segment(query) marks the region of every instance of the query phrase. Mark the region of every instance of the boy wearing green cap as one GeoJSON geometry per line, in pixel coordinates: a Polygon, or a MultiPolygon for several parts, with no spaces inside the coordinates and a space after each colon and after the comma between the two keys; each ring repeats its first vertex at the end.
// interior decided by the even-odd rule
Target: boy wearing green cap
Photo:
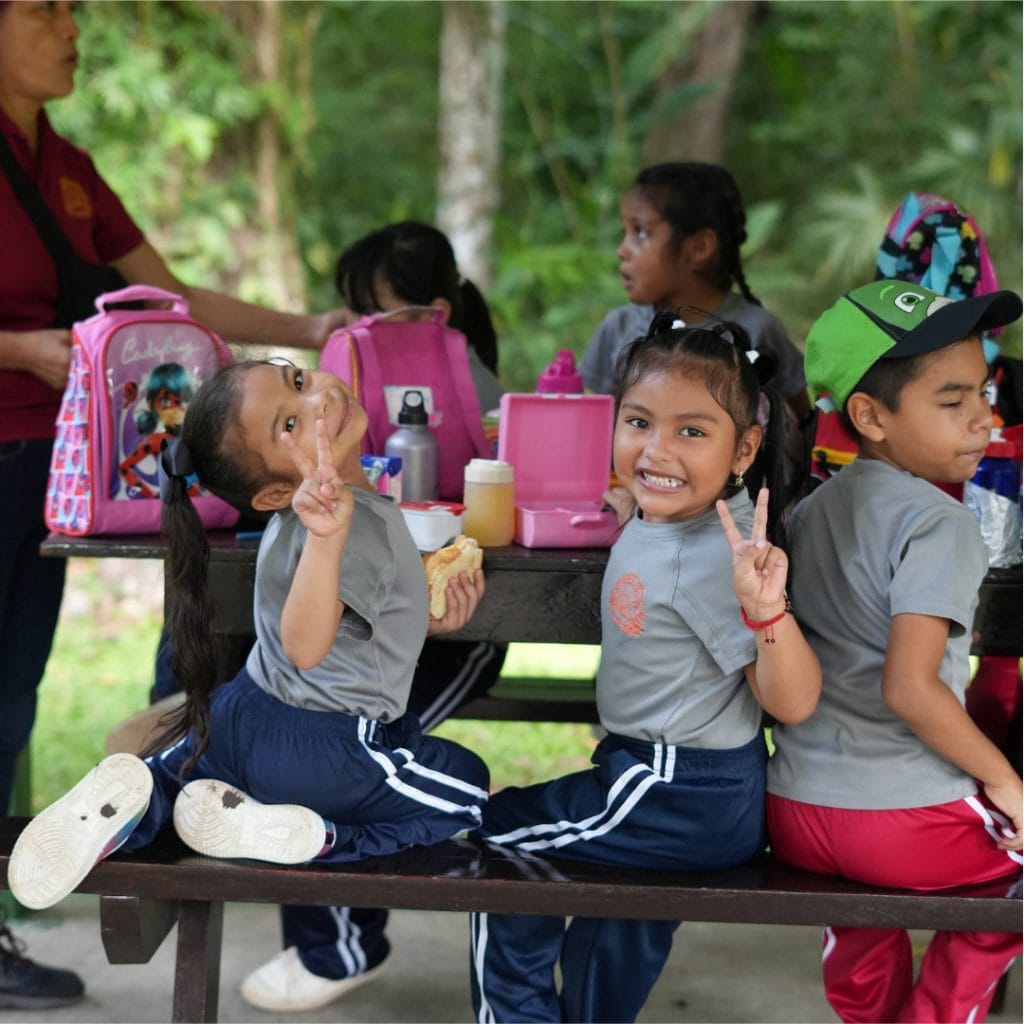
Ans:
{"type": "MultiPolygon", "coordinates": [[[[805,370],[813,392],[828,395],[858,443],[859,457],[797,506],[790,527],[793,610],[822,665],[822,694],[815,714],[798,725],[776,725],[768,779],[768,818],[773,850],[780,858],[803,868],[884,886],[927,890],[991,880],[1020,873],[1022,782],[1004,756],[977,728],[963,709],[973,617],[988,560],[976,521],[966,508],[928,481],[955,483],[970,479],[984,454],[992,424],[987,397],[988,373],[980,333],[1019,318],[1022,299],[1005,290],[955,302],[907,282],[882,280],[852,290],[816,321],[806,341],[805,370]]],[[[826,997],[843,1021],[982,1021],[998,979],[1022,948],[1020,934],[936,932],[914,984],[909,936],[899,929],[826,928],[823,963],[826,997]]]]}

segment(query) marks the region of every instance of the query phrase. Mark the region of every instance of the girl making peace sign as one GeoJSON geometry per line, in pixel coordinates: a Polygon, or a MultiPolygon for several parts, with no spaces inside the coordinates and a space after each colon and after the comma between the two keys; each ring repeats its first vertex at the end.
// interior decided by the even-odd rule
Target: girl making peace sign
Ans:
{"type": "MultiPolygon", "coordinates": [[[[182,840],[203,854],[291,863],[311,860],[349,861],[448,838],[479,823],[488,785],[488,769],[478,756],[446,740],[423,735],[417,717],[406,714],[406,702],[421,644],[428,631],[428,599],[422,562],[398,506],[372,491],[360,466],[360,443],[368,419],[349,389],[332,374],[263,362],[231,364],[198,390],[185,416],[182,432],[163,452],[164,528],[175,597],[168,619],[179,675],[188,698],[153,754],[144,761],[127,754],[109,756],[25,828],[12,853],[8,882],[20,902],[33,908],[50,906],[68,894],[99,859],[118,848],[138,849],[172,820],[182,840]],[[256,641],[244,669],[231,681],[217,687],[210,604],[206,590],[206,536],[188,493],[193,477],[244,512],[271,514],[257,558],[254,610],[256,641]]],[[[430,633],[452,632],[467,623],[484,592],[483,575],[450,582],[447,615],[429,626],[430,633]]]]}
{"type": "MultiPolygon", "coordinates": [[[[771,357],[752,349],[744,329],[732,323],[683,329],[671,314],[655,317],[647,336],[627,347],[619,359],[614,470],[638,508],[611,551],[602,587],[602,651],[595,692],[602,725],[608,732],[593,755],[593,769],[523,789],[507,789],[493,795],[484,811],[483,833],[491,842],[529,853],[658,870],[709,870],[737,864],[759,853],[765,846],[764,801],[766,753],[761,709],[781,721],[798,722],[813,712],[820,688],[820,669],[785,601],[787,554],[769,541],[777,517],[764,488],[753,508],[743,481],[777,483],[782,443],[778,400],[774,400],[765,438],[757,419],[762,379],[771,374],[771,357]]],[[[632,1021],[643,1005],[669,954],[677,922],[611,920],[476,914],[472,921],[473,1000],[479,1021],[632,1021]],[[563,985],[555,989],[555,964],[560,962],[563,985]]]]}

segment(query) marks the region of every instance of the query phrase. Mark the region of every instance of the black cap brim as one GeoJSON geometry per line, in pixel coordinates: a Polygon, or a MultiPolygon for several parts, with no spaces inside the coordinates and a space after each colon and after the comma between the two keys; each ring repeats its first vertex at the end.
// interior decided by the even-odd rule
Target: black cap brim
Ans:
{"type": "Polygon", "coordinates": [[[983,295],[950,302],[926,317],[924,321],[906,334],[879,358],[899,358],[913,356],[938,350],[962,340],[1011,323],[1020,318],[1023,310],[1021,297],[1009,290],[1001,290],[983,295]]]}

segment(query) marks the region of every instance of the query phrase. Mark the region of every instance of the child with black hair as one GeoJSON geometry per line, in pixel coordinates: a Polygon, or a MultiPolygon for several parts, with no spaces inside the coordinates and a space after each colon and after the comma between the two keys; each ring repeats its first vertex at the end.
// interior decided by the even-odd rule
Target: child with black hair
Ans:
{"type": "MultiPolygon", "coordinates": [[[[447,323],[467,336],[470,367],[482,411],[498,406],[502,390],[497,378],[497,340],[486,302],[474,285],[459,274],[450,240],[438,228],[416,221],[402,221],[374,230],[348,246],[338,260],[335,280],[340,295],[351,312],[362,315],[384,312],[402,319],[406,307],[434,307],[442,310],[447,323]]],[[[379,976],[392,952],[386,931],[389,915],[385,908],[290,905],[281,906],[283,950],[244,977],[239,991],[249,1004],[267,1012],[297,1012],[323,1007],[379,976]]],[[[424,732],[433,729],[465,703],[488,692],[500,674],[506,652],[505,644],[427,638],[419,655],[407,705],[419,718],[424,732]]]]}
{"type": "Polygon", "coordinates": [[[580,364],[585,386],[596,393],[614,393],[614,366],[619,353],[629,343],[645,333],[655,312],[678,311],[688,326],[701,326],[709,317],[742,325],[754,345],[772,351],[780,365],[776,388],[791,407],[799,423],[810,410],[800,354],[777,319],[764,308],[748,286],[742,266],[741,247],[746,238],[746,217],[739,189],[729,170],[719,165],[696,162],[673,162],[650,166],[639,173],[621,203],[623,238],[616,252],[620,273],[630,303],[607,314],[593,335],[580,364]]]}
{"type": "MultiPolygon", "coordinates": [[[[648,334],[625,349],[620,359],[614,444],[614,470],[638,507],[611,550],[602,588],[602,646],[595,696],[606,735],[593,754],[594,769],[533,786],[501,790],[490,799],[481,831],[491,842],[519,850],[605,864],[665,870],[710,870],[734,865],[755,856],[765,845],[764,780],[767,755],[762,727],[762,708],[781,721],[798,722],[812,712],[821,682],[817,662],[789,612],[785,592],[788,563],[785,552],[770,541],[779,519],[760,484],[779,484],[784,419],[774,396],[766,429],[757,423],[762,386],[758,368],[769,366],[736,323],[684,328],[669,314],[655,317],[648,334]]],[[[520,915],[473,914],[471,931],[473,1004],[481,1021],[633,1021],[664,966],[678,922],[597,919],[520,915]],[[561,965],[562,991],[555,984],[555,964],[561,965]]]]}
{"type": "Polygon", "coordinates": [[[497,338],[486,302],[476,286],[459,272],[451,243],[443,232],[428,224],[411,220],[391,224],[371,232],[350,245],[339,258],[335,278],[337,289],[349,309],[360,315],[397,311],[407,306],[436,307],[444,311],[446,323],[467,338],[471,371],[482,411],[487,412],[499,406],[502,390],[497,378],[498,360],[497,338]]]}
{"type": "Polygon", "coordinates": [[[367,416],[343,382],[327,373],[261,361],[229,365],[199,388],[186,412],[180,437],[171,440],[161,455],[163,516],[168,576],[175,590],[169,617],[175,671],[188,696],[145,761],[130,754],[112,754],[25,827],[12,852],[7,881],[18,900],[30,908],[49,907],[71,892],[97,861],[117,849],[139,849],[172,820],[180,837],[199,853],[293,864],[316,858],[338,863],[443,840],[479,823],[489,775],[481,758],[454,743],[423,734],[417,717],[405,711],[416,661],[426,633],[452,632],[466,624],[484,593],[483,573],[463,574],[448,585],[448,611],[441,621],[430,620],[424,567],[399,508],[368,485],[359,457],[367,416]],[[205,531],[189,495],[192,478],[243,512],[272,513],[258,552],[254,600],[256,641],[245,666],[232,681],[216,685],[218,655],[206,582],[208,553],[205,531]]]}
{"type": "MultiPolygon", "coordinates": [[[[790,526],[793,610],[820,662],[823,680],[818,708],[807,720],[777,724],[768,777],[768,820],[774,854],[804,869],[877,885],[926,891],[1007,877],[1007,886],[1019,885],[1023,784],[1005,756],[973,723],[964,708],[974,614],[989,558],[972,512],[931,483],[961,483],[972,476],[985,452],[992,423],[982,333],[1020,318],[1021,299],[1008,290],[952,301],[916,284],[881,279],[848,292],[816,321],[807,337],[806,368],[815,394],[828,394],[860,447],[857,458],[797,505],[790,526]]],[[[998,978],[1021,951],[1020,934],[940,931],[932,938],[915,981],[910,939],[903,929],[826,928],[823,961],[825,995],[842,1021],[983,1021],[998,978]]]]}

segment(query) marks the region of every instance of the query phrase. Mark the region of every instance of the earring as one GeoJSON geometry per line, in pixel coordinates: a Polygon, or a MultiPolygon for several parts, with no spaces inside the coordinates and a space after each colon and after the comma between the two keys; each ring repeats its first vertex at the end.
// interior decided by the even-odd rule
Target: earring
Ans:
{"type": "Polygon", "coordinates": [[[736,488],[740,488],[744,486],[744,479],[743,472],[739,471],[735,476],[730,485],[736,488]]]}

